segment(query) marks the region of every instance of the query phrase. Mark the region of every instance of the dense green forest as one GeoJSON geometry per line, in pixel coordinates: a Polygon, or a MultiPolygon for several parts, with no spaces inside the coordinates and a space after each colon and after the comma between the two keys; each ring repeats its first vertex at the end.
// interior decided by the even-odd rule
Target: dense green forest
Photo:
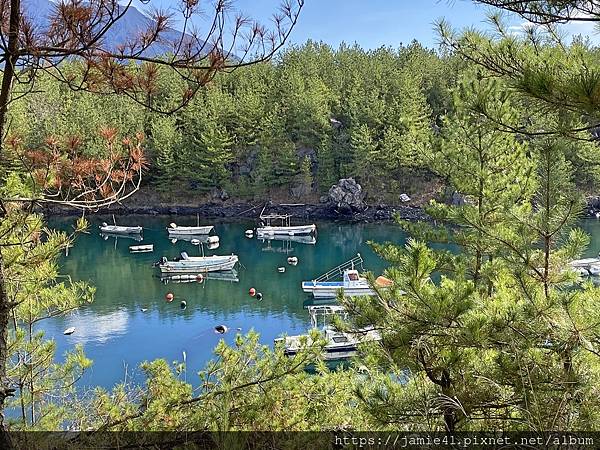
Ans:
{"type": "MultiPolygon", "coordinates": [[[[370,51],[345,44],[336,50],[325,44],[309,42],[302,46],[288,48],[270,63],[242,68],[229,74],[221,73],[183,109],[171,115],[152,114],[131,99],[116,95],[97,97],[85,92],[74,92],[49,76],[37,82],[38,91],[14,103],[11,116],[11,132],[19,134],[28,146],[41,147],[50,134],[67,139],[75,136],[82,141],[80,151],[87,156],[99,155],[103,150],[97,131],[104,126],[116,127],[124,136],[142,129],[147,137],[146,147],[151,164],[143,183],[164,193],[188,193],[199,197],[216,187],[224,189],[234,197],[246,199],[270,193],[276,196],[310,199],[325,191],[340,178],[356,177],[372,200],[396,201],[400,192],[418,193],[422,182],[432,181],[425,165],[436,131],[452,108],[451,90],[456,84],[461,66],[457,59],[425,48],[416,42],[396,49],[386,48],[370,51]]],[[[165,71],[153,96],[155,104],[168,104],[177,91],[175,76],[165,71]]]]}
{"type": "MultiPolygon", "coordinates": [[[[0,192],[7,209],[0,226],[8,292],[12,307],[8,372],[16,392],[7,405],[20,413],[9,422],[16,429],[137,430],[322,430],[480,431],[600,430],[600,288],[569,269],[569,262],[585,253],[590,238],[576,225],[585,206],[584,194],[595,191],[599,178],[600,149],[592,134],[598,124],[600,83],[597,48],[580,38],[567,45],[549,29],[544,37],[507,35],[499,24],[496,36],[471,31],[456,33],[440,23],[441,51],[431,51],[416,43],[396,49],[363,50],[356,46],[333,48],[312,42],[288,49],[270,62],[219,74],[184,107],[167,116],[142,107],[125,95],[100,96],[70,90],[47,75],[38,79],[32,92],[10,104],[9,133],[3,151],[8,161],[0,192]],[[237,337],[235,345],[219,344],[196,389],[183,378],[184,364],[159,360],[142,364],[147,383],[135,387],[126,381],[110,390],[79,391],[75,382],[91,363],[79,347],[70,352],[65,365],[54,364],[54,343],[46,341],[38,325],[45,319],[72,309],[93,298],[93,287],[60,279],[56,255],[87,227],[84,219],[79,220],[71,237],[45,229],[42,216],[21,206],[15,197],[41,198],[31,179],[50,178],[49,187],[78,184],[77,175],[65,184],[65,166],[74,174],[89,159],[103,159],[140,145],[129,137],[143,131],[147,163],[139,156],[131,166],[145,172],[144,186],[171,195],[197,193],[199,199],[218,187],[239,198],[291,196],[314,200],[341,177],[356,176],[372,201],[395,202],[400,193],[418,194],[428,189],[461,193],[461,200],[451,204],[438,195],[425,205],[432,222],[399,224],[411,237],[406,246],[372,242],[373,248],[390,264],[385,274],[395,284],[371,297],[339,299],[351,316],[335,325],[344,330],[374,325],[382,334],[382,343],[365,344],[354,363],[344,370],[330,370],[320,357],[324,343],[314,331],[314,343],[292,358],[261,344],[254,333],[237,337]],[[454,253],[430,245],[437,242],[453,243],[461,252],[454,253]],[[49,175],[38,172],[48,158],[54,162],[49,175]],[[36,169],[29,173],[16,155],[36,169]]],[[[148,96],[154,106],[169,106],[180,81],[165,69],[148,96]]],[[[215,444],[228,449],[227,440],[215,444]]]]}
{"type": "MultiPolygon", "coordinates": [[[[110,95],[100,97],[70,89],[49,76],[37,81],[37,91],[15,102],[11,110],[10,131],[21,138],[25,146],[42,149],[50,136],[60,137],[65,142],[75,139],[79,142],[78,152],[86,156],[102,156],[106,150],[98,130],[108,126],[116,128],[120,135],[127,136],[142,130],[146,139],[145,146],[150,165],[142,182],[151,190],[155,190],[174,203],[188,197],[202,202],[213,188],[224,189],[231,197],[246,200],[271,195],[275,200],[292,198],[315,201],[341,178],[354,177],[363,187],[370,202],[399,203],[398,195],[405,192],[419,200],[443,194],[444,181],[435,171],[433,154],[441,141],[441,132],[455,110],[453,95],[461,79],[472,77],[475,69],[458,57],[427,49],[416,42],[394,49],[363,50],[358,46],[343,45],[336,50],[323,43],[309,42],[302,46],[289,48],[269,63],[242,68],[230,73],[221,73],[184,108],[168,115],[153,113],[126,96],[110,95]]],[[[584,191],[594,191],[597,164],[584,146],[569,156],[577,172],[576,180],[584,191]]],[[[165,71],[152,95],[155,105],[169,105],[180,88],[174,75],[165,71]]],[[[527,121],[527,110],[524,104],[516,113],[527,121]]]]}

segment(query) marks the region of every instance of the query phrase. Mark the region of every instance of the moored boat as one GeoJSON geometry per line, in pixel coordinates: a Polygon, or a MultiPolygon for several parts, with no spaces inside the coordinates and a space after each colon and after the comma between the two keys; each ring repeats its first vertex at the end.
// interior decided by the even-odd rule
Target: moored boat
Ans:
{"type": "Polygon", "coordinates": [[[195,274],[200,273],[222,271],[232,270],[238,261],[238,256],[233,254],[222,256],[217,255],[209,256],[188,256],[186,252],[182,252],[181,257],[170,261],[165,256],[158,262],[158,266],[163,274],[168,273],[190,273],[195,274]]]}
{"type": "Polygon", "coordinates": [[[600,258],[583,258],[585,259],[574,260],[569,262],[569,266],[577,273],[581,276],[596,276],[600,275],[600,258]]]}
{"type": "MultiPolygon", "coordinates": [[[[359,253],[357,256],[310,281],[303,281],[301,285],[304,292],[312,294],[314,298],[336,298],[338,293],[342,290],[345,296],[360,296],[375,295],[376,292],[366,278],[360,276],[359,271],[355,269],[356,265],[362,267],[362,258],[359,253]],[[340,275],[342,276],[342,280],[333,280],[340,275]]],[[[384,277],[378,277],[375,283],[379,287],[386,288],[392,285],[392,281],[384,277]]]]}
{"type": "Polygon", "coordinates": [[[110,225],[103,223],[99,227],[101,233],[105,234],[120,235],[130,235],[141,234],[144,228],[140,226],[126,226],[110,225]]]}
{"type": "MultiPolygon", "coordinates": [[[[352,332],[344,332],[338,331],[331,327],[327,327],[322,331],[326,344],[323,349],[323,355],[325,360],[337,360],[350,358],[355,356],[359,345],[366,342],[376,342],[381,340],[381,336],[379,332],[371,327],[359,329],[352,332]]],[[[293,356],[304,348],[310,346],[313,342],[310,335],[295,335],[275,339],[275,343],[282,343],[284,347],[284,355],[293,356]]]]}
{"type": "Polygon", "coordinates": [[[315,224],[303,225],[291,225],[291,215],[286,214],[282,215],[275,214],[265,215],[260,215],[261,224],[256,230],[257,237],[260,238],[264,236],[298,236],[315,234],[317,229],[315,224]]]}
{"type": "Polygon", "coordinates": [[[207,226],[179,226],[175,223],[171,223],[167,229],[169,237],[184,236],[197,236],[208,235],[215,227],[211,225],[207,226]]]}
{"type": "MultiPolygon", "coordinates": [[[[308,308],[312,328],[321,330],[322,335],[321,337],[325,339],[326,343],[323,349],[323,357],[327,360],[340,360],[347,359],[355,355],[361,343],[381,341],[381,337],[380,333],[372,327],[367,327],[347,332],[338,331],[328,323],[330,317],[335,316],[347,317],[347,312],[342,306],[326,305],[324,306],[312,306],[308,308]]],[[[302,335],[288,336],[275,339],[275,344],[282,344],[284,348],[284,354],[292,356],[313,343],[312,337],[307,334],[302,335]]]]}
{"type": "Polygon", "coordinates": [[[154,244],[148,244],[146,245],[142,245],[130,246],[129,249],[131,253],[144,253],[153,252],[154,248],[154,244]]]}

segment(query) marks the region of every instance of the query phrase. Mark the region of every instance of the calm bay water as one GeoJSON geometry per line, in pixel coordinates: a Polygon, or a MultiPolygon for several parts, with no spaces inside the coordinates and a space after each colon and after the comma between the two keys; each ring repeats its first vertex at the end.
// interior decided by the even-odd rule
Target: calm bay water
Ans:
{"type": "MultiPolygon", "coordinates": [[[[188,364],[188,381],[194,382],[193,374],[200,370],[212,356],[212,350],[221,338],[232,343],[238,328],[244,333],[253,329],[261,334],[261,342],[271,345],[274,338],[284,333],[293,334],[304,333],[311,324],[303,303],[307,298],[299,286],[302,280],[310,279],[351,258],[360,252],[365,261],[364,268],[378,274],[387,266],[370,248],[367,241],[404,243],[404,236],[395,224],[353,224],[319,223],[317,241],[314,246],[295,242],[269,241],[245,238],[244,231],[256,225],[250,221],[223,222],[203,220],[201,224],[214,224],[216,233],[221,239],[217,250],[205,250],[206,254],[237,254],[243,266],[237,269],[239,282],[209,279],[202,283],[163,283],[152,264],[162,256],[175,257],[183,250],[192,255],[199,255],[199,248],[186,241],[170,242],[165,227],[173,220],[180,225],[196,225],[196,217],[167,217],[128,216],[117,218],[120,225],[144,225],[143,242],[125,238],[103,240],[97,230],[102,218],[91,218],[90,233],[78,237],[75,245],[61,261],[61,273],[69,275],[75,280],[86,280],[97,288],[94,302],[62,317],[47,321],[44,327],[47,336],[56,340],[58,356],[79,343],[84,344],[85,354],[95,362],[82,381],[84,385],[110,387],[124,378],[125,372],[141,380],[137,366],[145,360],[164,358],[168,361],[181,360],[185,350],[188,364]],[[154,253],[131,254],[128,246],[154,243],[154,253]],[[247,295],[251,286],[264,295],[261,302],[247,295]],[[224,335],[215,334],[214,327],[219,324],[225,324],[231,331],[224,335]],[[286,261],[288,256],[298,256],[298,266],[289,266],[286,261]],[[164,296],[170,291],[175,295],[175,302],[167,303],[164,296]],[[76,327],[74,335],[66,336],[62,332],[69,327],[76,327]],[[185,311],[180,308],[180,300],[188,302],[185,311]],[[286,267],[285,273],[278,273],[277,267],[286,267]]],[[[70,229],[74,219],[51,219],[49,226],[66,230],[70,229]]]]}
{"type": "MultiPolygon", "coordinates": [[[[102,219],[95,217],[91,220],[91,233],[79,236],[75,245],[61,261],[61,272],[77,280],[86,280],[97,288],[94,302],[65,316],[46,321],[44,327],[47,336],[56,340],[58,356],[79,343],[84,344],[85,354],[95,362],[81,381],[84,385],[111,387],[127,376],[142,381],[138,366],[142,361],[164,358],[168,361],[181,360],[186,351],[188,367],[188,381],[194,383],[194,375],[213,357],[212,350],[221,338],[231,344],[239,327],[244,334],[252,329],[260,333],[262,342],[272,346],[273,339],[283,333],[294,334],[304,333],[311,324],[304,303],[308,299],[299,286],[302,280],[310,279],[351,258],[360,252],[365,262],[365,269],[378,274],[387,266],[369,247],[367,241],[404,243],[406,237],[395,224],[354,224],[318,223],[317,244],[247,239],[243,232],[255,225],[250,221],[222,222],[205,220],[201,224],[214,224],[220,240],[220,247],[205,254],[237,254],[243,266],[237,269],[238,282],[208,279],[203,283],[163,283],[152,264],[162,256],[175,257],[183,250],[192,255],[199,255],[199,248],[186,241],[170,242],[164,227],[173,220],[182,225],[195,225],[196,217],[167,217],[128,216],[117,219],[120,225],[144,225],[143,242],[125,238],[103,240],[97,231],[102,219]],[[130,254],[129,245],[154,244],[154,253],[130,254]],[[215,334],[214,326],[225,324],[231,330],[225,335],[215,334]],[[252,286],[264,295],[261,302],[247,294],[252,286]],[[286,261],[288,256],[298,256],[298,266],[289,266],[286,261]],[[66,336],[62,332],[69,327],[76,327],[74,335],[66,336]],[[175,296],[175,301],[167,303],[164,296],[171,291],[175,296]],[[188,302],[185,311],[180,308],[180,300],[188,302]],[[277,267],[286,267],[285,273],[278,273],[277,267]]],[[[581,226],[593,238],[585,256],[596,256],[600,251],[600,221],[590,219],[582,221],[581,226]]],[[[69,231],[74,219],[51,219],[49,226],[69,231]]]]}

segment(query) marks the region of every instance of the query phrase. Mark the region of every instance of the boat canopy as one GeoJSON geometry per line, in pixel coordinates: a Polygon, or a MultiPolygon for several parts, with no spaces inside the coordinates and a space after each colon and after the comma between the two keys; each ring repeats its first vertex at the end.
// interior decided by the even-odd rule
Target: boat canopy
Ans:
{"type": "Polygon", "coordinates": [[[271,226],[272,222],[280,222],[284,226],[291,226],[291,219],[292,215],[288,214],[261,214],[260,217],[261,222],[262,222],[268,226],[271,226]]]}

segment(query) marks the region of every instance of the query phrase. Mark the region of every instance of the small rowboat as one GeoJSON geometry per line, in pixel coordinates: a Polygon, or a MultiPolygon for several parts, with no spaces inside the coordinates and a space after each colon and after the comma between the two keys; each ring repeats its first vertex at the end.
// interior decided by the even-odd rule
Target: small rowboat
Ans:
{"type": "Polygon", "coordinates": [[[206,235],[210,233],[214,228],[212,225],[208,226],[179,226],[175,223],[171,223],[167,229],[168,233],[170,237],[180,236],[197,235],[206,235]]]}
{"type": "Polygon", "coordinates": [[[202,256],[192,257],[188,256],[186,252],[182,252],[180,259],[169,261],[164,257],[157,263],[160,269],[162,274],[177,273],[194,273],[192,274],[220,271],[227,271],[232,270],[238,261],[238,256],[233,254],[224,256],[212,255],[214,256],[202,256]]]}
{"type": "Polygon", "coordinates": [[[144,229],[140,226],[134,226],[132,227],[126,226],[108,225],[104,222],[99,228],[102,234],[103,233],[121,235],[141,234],[144,229]]]}
{"type": "Polygon", "coordinates": [[[142,253],[153,252],[153,248],[154,248],[153,244],[146,244],[148,245],[144,245],[130,246],[129,249],[131,253],[142,253]]]}
{"type": "Polygon", "coordinates": [[[75,328],[74,327],[70,327],[65,330],[64,330],[63,334],[66,335],[70,335],[74,333],[75,332],[75,328]]]}

